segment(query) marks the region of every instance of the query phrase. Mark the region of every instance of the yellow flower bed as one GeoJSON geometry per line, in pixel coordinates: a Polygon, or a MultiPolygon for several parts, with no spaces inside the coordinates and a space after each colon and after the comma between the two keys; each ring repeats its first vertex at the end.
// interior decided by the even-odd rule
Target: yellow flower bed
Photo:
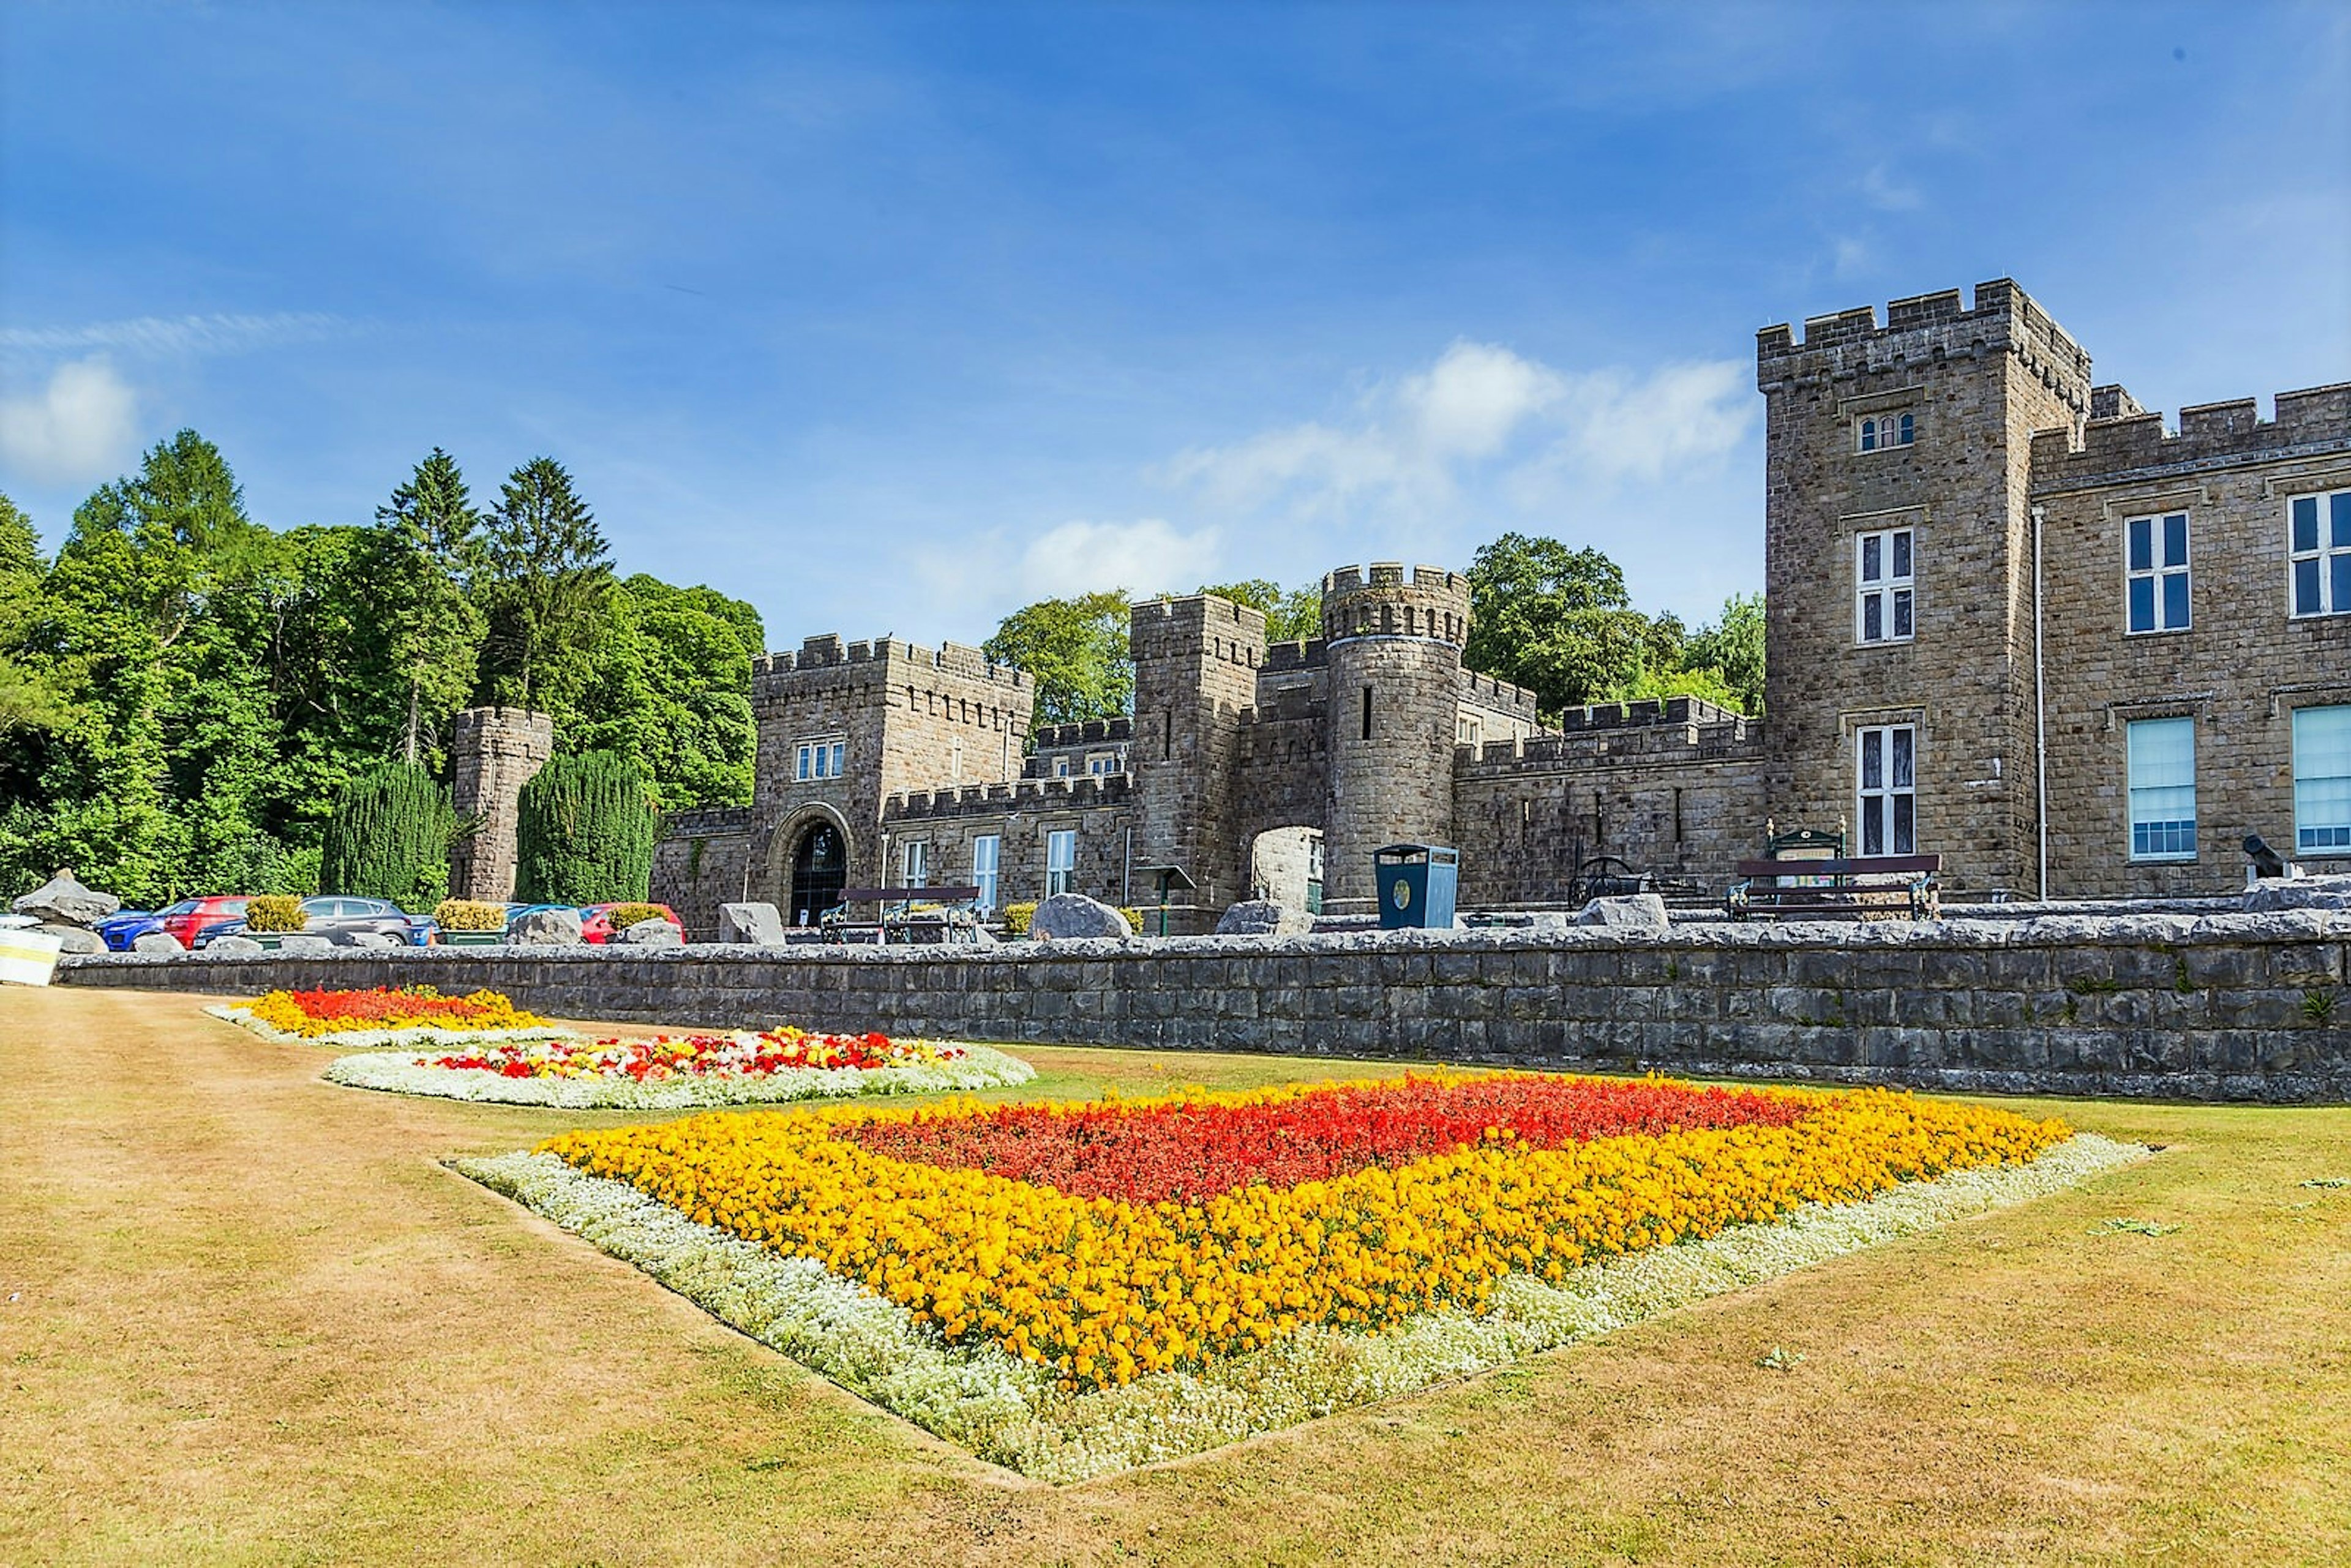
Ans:
{"type": "Polygon", "coordinates": [[[476,1031],[533,1029],[548,1026],[548,1019],[517,1009],[505,994],[485,989],[461,997],[444,997],[428,986],[398,989],[271,991],[246,1007],[252,1019],[286,1033],[310,1040],[356,1030],[434,1030],[459,1035],[476,1031]]]}
{"type": "MultiPolygon", "coordinates": [[[[1479,1312],[1502,1277],[1516,1271],[1552,1280],[1584,1261],[1781,1217],[1804,1202],[1844,1203],[1955,1168],[2028,1162],[2070,1134],[2064,1123],[1873,1090],[1802,1097],[1813,1110],[1794,1124],[1619,1136],[1537,1149],[1495,1128],[1477,1145],[1391,1167],[1376,1165],[1284,1188],[1245,1185],[1198,1205],[1076,1197],[1045,1186],[876,1155],[833,1132],[854,1121],[904,1118],[925,1113],[850,1110],[808,1114],[720,1113],[651,1126],[566,1134],[538,1146],[590,1174],[625,1181],[692,1218],[862,1282],[953,1339],[981,1335],[1078,1388],[1100,1387],[1266,1345],[1306,1323],[1384,1327],[1440,1305],[1479,1312]]],[[[1165,1103],[1249,1104],[1314,1092],[1290,1088],[1249,1094],[1186,1094],[1165,1103]]]]}

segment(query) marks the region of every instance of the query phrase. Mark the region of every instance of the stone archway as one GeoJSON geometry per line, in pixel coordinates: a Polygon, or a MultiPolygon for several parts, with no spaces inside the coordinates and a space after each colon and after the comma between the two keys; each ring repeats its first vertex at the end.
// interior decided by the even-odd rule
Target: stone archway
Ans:
{"type": "Polygon", "coordinates": [[[845,835],[830,819],[820,817],[799,827],[786,850],[786,904],[782,912],[787,925],[814,926],[826,911],[837,905],[847,881],[849,845],[845,835]]]}

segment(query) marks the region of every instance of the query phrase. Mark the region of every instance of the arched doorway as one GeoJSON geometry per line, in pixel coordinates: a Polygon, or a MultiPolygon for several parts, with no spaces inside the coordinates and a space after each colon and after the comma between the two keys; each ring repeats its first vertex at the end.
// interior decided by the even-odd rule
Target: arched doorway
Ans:
{"type": "Polygon", "coordinates": [[[835,906],[846,883],[848,848],[841,832],[831,822],[820,821],[806,827],[791,850],[789,906],[784,913],[788,924],[814,926],[824,912],[835,906]]]}

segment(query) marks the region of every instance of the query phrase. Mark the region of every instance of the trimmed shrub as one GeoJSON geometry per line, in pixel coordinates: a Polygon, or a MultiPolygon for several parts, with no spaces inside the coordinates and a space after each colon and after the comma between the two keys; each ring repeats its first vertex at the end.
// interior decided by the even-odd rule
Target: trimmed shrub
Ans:
{"type": "Polygon", "coordinates": [[[287,894],[261,894],[248,899],[245,916],[247,931],[255,933],[299,933],[307,928],[307,915],[298,896],[287,894]]]}
{"type": "Polygon", "coordinates": [[[614,752],[601,751],[555,757],[526,785],[520,795],[517,823],[518,859],[516,898],[521,902],[589,905],[606,902],[642,903],[648,897],[652,862],[661,824],[645,773],[634,760],[614,752]]]}
{"type": "Polygon", "coordinates": [[[610,927],[615,932],[622,931],[638,923],[652,919],[671,920],[671,915],[659,905],[648,903],[627,903],[615,905],[609,913],[610,927]]]}
{"type": "Polygon", "coordinates": [[[434,909],[434,922],[443,930],[468,932],[504,931],[507,921],[507,909],[502,904],[458,899],[444,899],[434,909]]]}
{"type": "Polygon", "coordinates": [[[448,791],[419,766],[393,761],[351,780],[339,792],[322,848],[319,886],[327,893],[386,899],[410,910],[436,905],[447,894],[450,844],[461,833],[448,791]]]}

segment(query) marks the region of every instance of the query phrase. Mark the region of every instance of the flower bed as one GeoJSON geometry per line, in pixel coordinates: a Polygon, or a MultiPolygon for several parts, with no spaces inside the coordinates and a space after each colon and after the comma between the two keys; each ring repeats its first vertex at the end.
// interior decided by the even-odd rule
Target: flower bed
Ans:
{"type": "Polygon", "coordinates": [[[764,1032],[603,1040],[574,1046],[542,1042],[500,1042],[438,1055],[411,1056],[374,1052],[339,1060],[327,1070],[329,1080],[351,1086],[473,1101],[581,1109],[673,1109],[848,1096],[958,1092],[1020,1084],[1035,1077],[1029,1064],[982,1045],[861,1035],[820,1034],[786,1027],[764,1032]]]}
{"type": "Polygon", "coordinates": [[[273,990],[249,1004],[208,1006],[204,1010],[276,1041],[338,1046],[348,1049],[377,1049],[429,1043],[460,1038],[472,1041],[572,1039],[575,1032],[517,1008],[502,993],[482,989],[461,997],[445,996],[428,986],[361,989],[273,990]]]}
{"type": "Polygon", "coordinates": [[[825,1111],[800,1116],[731,1114],[557,1137],[531,1155],[463,1165],[870,1397],[1004,1464],[1061,1479],[1182,1453],[1465,1372],[1593,1331],[1593,1293],[1631,1260],[1715,1239],[1738,1256],[1771,1252],[1790,1224],[1966,1172],[1959,1205],[2011,1200],[2133,1154],[2001,1111],[1874,1091],[1834,1095],[1542,1077],[1447,1075],[1088,1105],[825,1111]]]}

